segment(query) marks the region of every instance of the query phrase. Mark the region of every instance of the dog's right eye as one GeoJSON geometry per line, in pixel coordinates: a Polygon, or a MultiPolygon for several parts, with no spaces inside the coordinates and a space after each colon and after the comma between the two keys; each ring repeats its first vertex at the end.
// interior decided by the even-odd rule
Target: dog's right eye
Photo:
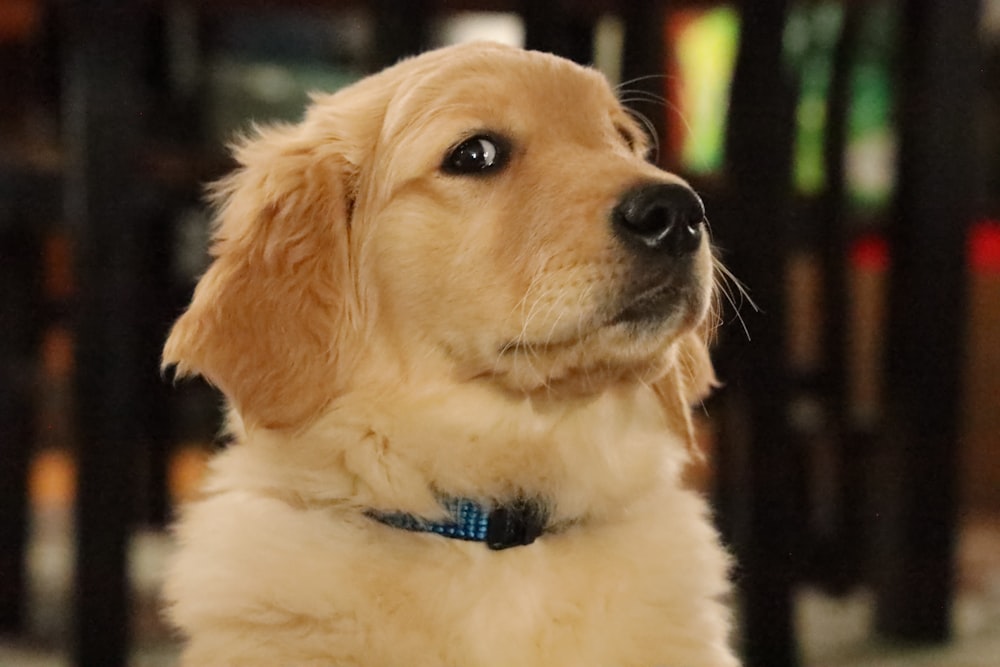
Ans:
{"type": "Polygon", "coordinates": [[[503,167],[506,162],[508,151],[506,142],[497,138],[485,135],[477,135],[461,142],[447,154],[441,168],[443,172],[454,175],[471,175],[491,173],[503,167]]]}

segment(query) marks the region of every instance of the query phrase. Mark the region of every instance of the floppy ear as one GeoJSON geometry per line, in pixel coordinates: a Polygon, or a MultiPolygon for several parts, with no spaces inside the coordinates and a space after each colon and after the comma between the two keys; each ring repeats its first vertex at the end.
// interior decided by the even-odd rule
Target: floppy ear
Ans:
{"type": "Polygon", "coordinates": [[[698,452],[695,429],[692,417],[692,406],[702,401],[718,384],[712,364],[709,351],[710,329],[709,324],[703,324],[695,329],[684,334],[674,345],[670,367],[666,375],[655,383],[653,387],[671,422],[679,426],[691,452],[698,452]]]}
{"type": "Polygon", "coordinates": [[[317,415],[338,392],[347,340],[359,317],[351,272],[349,229],[355,173],[334,140],[316,137],[307,125],[264,129],[234,150],[240,169],[214,186],[212,192],[217,211],[212,264],[197,285],[191,305],[174,326],[164,347],[163,367],[176,366],[177,376],[200,374],[220,389],[248,424],[277,428],[298,425],[317,415]]]}

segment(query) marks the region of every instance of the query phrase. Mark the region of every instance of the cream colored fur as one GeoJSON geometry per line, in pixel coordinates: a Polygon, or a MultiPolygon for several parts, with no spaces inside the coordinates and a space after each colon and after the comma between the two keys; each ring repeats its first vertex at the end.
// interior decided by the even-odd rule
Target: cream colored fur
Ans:
{"type": "Polygon", "coordinates": [[[163,361],[183,374],[200,373],[226,393],[235,444],[214,459],[202,498],[185,509],[177,530],[180,546],[165,587],[170,617],[187,638],[184,666],[421,667],[732,667],[738,663],[727,646],[729,615],[719,600],[727,591],[728,560],[714,533],[704,501],[679,483],[692,436],[689,409],[714,382],[705,341],[713,281],[711,250],[704,241],[676,306],[661,326],[639,330],[614,323],[612,314],[634,276],[630,257],[610,232],[609,213],[625,189],[641,181],[681,182],[645,162],[642,134],[599,74],[551,56],[484,44],[443,49],[411,59],[333,95],[318,97],[299,125],[260,130],[235,150],[241,169],[217,186],[218,222],[213,262],[167,342],[163,361]],[[439,517],[438,494],[492,501],[522,494],[546,498],[562,528],[526,546],[491,552],[485,545],[394,529],[365,516],[372,509],[439,517]],[[510,164],[486,178],[441,174],[442,159],[459,141],[486,130],[504,134],[513,146],[510,164]]]}

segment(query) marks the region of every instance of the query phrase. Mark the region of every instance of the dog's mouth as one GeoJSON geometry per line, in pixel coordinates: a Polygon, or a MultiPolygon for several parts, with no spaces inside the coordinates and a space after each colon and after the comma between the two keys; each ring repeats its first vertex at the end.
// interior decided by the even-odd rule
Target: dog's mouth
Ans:
{"type": "Polygon", "coordinates": [[[543,340],[517,338],[504,343],[498,351],[501,356],[506,356],[524,353],[535,355],[555,354],[567,349],[583,345],[605,332],[620,332],[629,339],[635,339],[672,330],[679,322],[691,319],[695,311],[699,310],[694,295],[696,291],[693,286],[680,286],[669,281],[651,286],[620,300],[615,306],[608,309],[611,315],[597,315],[586,325],[578,325],[574,331],[561,335],[553,335],[543,340]]]}
{"type": "Polygon", "coordinates": [[[608,325],[616,325],[625,324],[640,328],[651,327],[656,327],[674,318],[683,311],[687,310],[684,290],[668,282],[655,285],[641,291],[636,295],[626,300],[624,304],[610,320],[608,325]]]}
{"type": "Polygon", "coordinates": [[[704,314],[706,297],[702,296],[697,280],[672,281],[631,290],[628,296],[620,296],[607,306],[577,320],[573,326],[551,330],[549,335],[535,338],[523,335],[509,340],[498,348],[492,360],[480,359],[486,363],[469,369],[474,377],[487,377],[504,387],[520,392],[544,391],[545,396],[583,395],[601,391],[614,383],[656,377],[662,372],[667,347],[685,330],[693,327],[704,314]]]}

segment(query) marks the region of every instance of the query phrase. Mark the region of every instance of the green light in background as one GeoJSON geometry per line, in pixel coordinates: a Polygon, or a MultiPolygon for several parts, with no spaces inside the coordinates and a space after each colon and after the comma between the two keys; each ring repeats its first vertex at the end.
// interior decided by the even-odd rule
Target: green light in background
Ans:
{"type": "Polygon", "coordinates": [[[668,31],[674,38],[674,54],[680,82],[676,89],[677,113],[683,126],[680,153],[681,162],[685,170],[697,174],[711,173],[721,169],[724,152],[724,141],[730,89],[734,68],[739,35],[739,16],[733,7],[721,6],[710,10],[677,12],[673,26],[668,26],[668,31]]]}

